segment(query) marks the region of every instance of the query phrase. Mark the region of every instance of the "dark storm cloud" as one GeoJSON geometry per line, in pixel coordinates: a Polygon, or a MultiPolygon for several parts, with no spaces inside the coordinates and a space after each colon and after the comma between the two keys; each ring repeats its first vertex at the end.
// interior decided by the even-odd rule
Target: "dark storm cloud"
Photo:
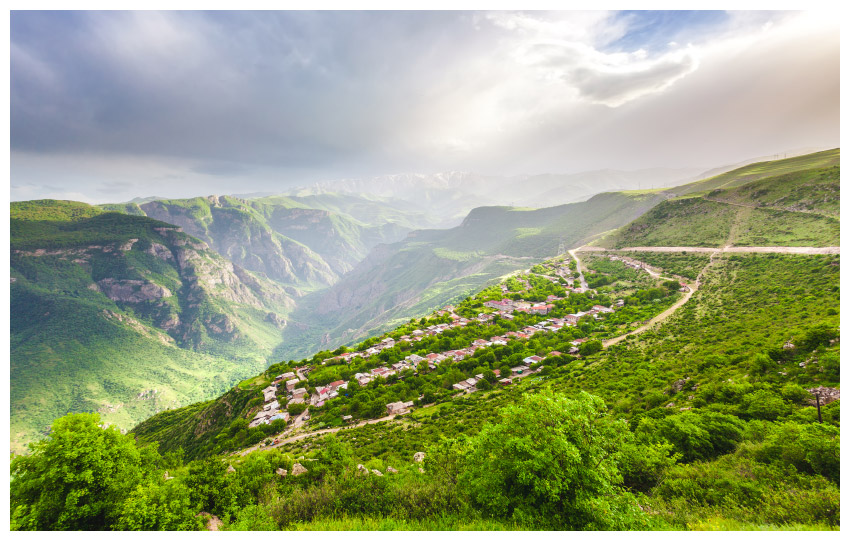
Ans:
{"type": "MultiPolygon", "coordinates": [[[[450,34],[460,14],[262,12],[258,13],[111,12],[75,14],[49,13],[12,13],[12,150],[78,152],[91,150],[294,165],[322,165],[372,148],[409,114],[428,75],[412,73],[428,60],[428,50],[446,46],[439,33],[424,30],[437,27],[450,34]]],[[[429,59],[438,63],[440,54],[429,59]]]]}

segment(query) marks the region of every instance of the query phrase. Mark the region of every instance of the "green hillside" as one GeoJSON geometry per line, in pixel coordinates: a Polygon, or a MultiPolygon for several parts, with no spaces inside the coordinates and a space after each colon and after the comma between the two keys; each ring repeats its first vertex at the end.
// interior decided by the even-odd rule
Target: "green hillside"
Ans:
{"type": "MultiPolygon", "coordinates": [[[[840,171],[837,151],[747,167],[699,188],[601,194],[586,202],[541,209],[478,207],[455,229],[413,231],[401,242],[378,244],[335,285],[292,302],[283,286],[233,264],[175,225],[66,202],[37,201],[11,205],[11,390],[12,444],[47,436],[11,464],[10,529],[199,530],[217,523],[221,530],[625,530],[838,531],[840,527],[840,256],[739,252],[650,252],[598,250],[554,255],[598,238],[600,246],[839,246],[840,171]],[[125,427],[142,419],[127,436],[98,426],[105,421],[125,427]],[[97,411],[99,415],[71,415],[52,421],[67,411],[97,411]]],[[[285,227],[306,240],[339,232],[346,247],[365,237],[362,221],[335,221],[336,212],[265,203],[245,210],[246,201],[207,200],[176,205],[194,227],[239,231],[242,226],[285,227]],[[242,217],[228,225],[217,206],[242,217]],[[309,222],[321,233],[298,229],[309,222]]]]}
{"type": "MultiPolygon", "coordinates": [[[[590,302],[606,303],[617,297],[631,299],[621,315],[476,351],[472,358],[374,382],[361,389],[352,378],[346,396],[311,409],[312,430],[343,425],[339,416],[353,413],[358,419],[382,416],[384,402],[413,399],[414,411],[405,417],[292,442],[267,451],[221,457],[235,467],[237,477],[305,463],[309,472],[299,479],[267,477],[279,497],[259,504],[275,528],[379,528],[382,523],[429,530],[443,523],[454,530],[473,523],[484,529],[594,528],[594,519],[540,511],[520,516],[510,510],[535,501],[534,492],[503,487],[516,497],[506,510],[489,505],[473,482],[493,467],[479,456],[485,448],[499,455],[500,468],[550,480],[559,476],[554,463],[525,471],[522,460],[541,460],[547,455],[552,421],[536,425],[532,415],[550,400],[581,401],[585,391],[604,399],[606,418],[622,420],[620,449],[614,462],[622,492],[604,492],[609,511],[619,516],[631,505],[637,514],[609,526],[618,529],[831,529],[839,526],[838,451],[839,401],[822,408],[823,425],[806,388],[839,386],[839,256],[726,255],[710,259],[703,255],[650,254],[654,266],[671,273],[703,266],[703,285],[685,306],[656,328],[604,350],[579,356],[548,354],[552,350],[567,351],[575,338],[613,331],[662,307],[643,294],[658,286],[641,271],[632,270],[601,255],[590,255],[585,263],[601,284],[590,302]],[[538,371],[506,388],[458,395],[445,387],[477,372],[502,371],[532,353],[544,359],[530,368],[538,371]],[[398,475],[354,475],[356,463],[378,471],[399,470],[398,475]],[[410,490],[432,502],[425,508],[403,502],[410,490]],[[520,422],[523,429],[488,441],[485,436],[520,422]],[[353,494],[367,489],[373,505],[365,506],[353,494]],[[410,458],[425,450],[423,474],[410,458]],[[499,411],[514,421],[502,425],[499,411]],[[310,510],[297,503],[309,498],[310,510]]],[[[238,386],[217,400],[157,415],[134,430],[142,441],[158,441],[163,449],[190,448],[192,457],[253,444],[274,436],[282,426],[244,430],[247,420],[263,401],[258,391],[287,366],[279,365],[238,386]]],[[[477,325],[385,351],[375,361],[331,362],[345,348],[296,363],[314,365],[308,388],[416,353],[439,351],[504,331],[506,323],[498,320],[494,326],[477,325]]],[[[487,311],[480,302],[493,297],[490,288],[455,307],[459,313],[487,311]]],[[[235,521],[246,511],[218,502],[205,509],[235,521]]],[[[388,336],[396,337],[443,320],[435,313],[430,320],[402,326],[388,336]]],[[[201,470],[191,464],[184,481],[197,484],[201,470]]],[[[571,311],[581,306],[581,296],[570,295],[571,311]]],[[[535,289],[550,287],[529,277],[535,289]]],[[[356,348],[363,350],[378,341],[370,340],[356,348]]],[[[548,273],[546,266],[535,266],[535,272],[548,273]]]]}
{"type": "Polygon", "coordinates": [[[244,200],[228,196],[209,196],[190,199],[151,201],[140,206],[147,216],[179,226],[187,233],[203,240],[218,253],[244,268],[261,273],[284,284],[302,289],[312,289],[329,285],[337,279],[337,275],[320,256],[304,245],[275,231],[266,221],[263,215],[244,200]]]}
{"type": "Polygon", "coordinates": [[[730,188],[714,189],[707,193],[693,194],[664,201],[627,226],[595,243],[601,246],[612,248],[640,246],[695,246],[699,247],[746,246],[838,246],[840,242],[839,204],[840,194],[840,167],[836,166],[805,170],[756,180],[730,188]]]}
{"type": "Polygon", "coordinates": [[[760,179],[813,169],[823,169],[840,165],[840,148],[785,159],[754,163],[713,177],[668,190],[678,195],[739,186],[760,179]]]}
{"type": "Polygon", "coordinates": [[[181,227],[185,232],[203,240],[221,255],[249,270],[260,272],[281,283],[305,291],[327,287],[363,259],[371,248],[378,244],[398,241],[411,229],[433,223],[409,204],[355,196],[329,193],[316,195],[268,196],[247,200],[229,196],[213,196],[171,200],[157,198],[139,203],[98,205],[100,209],[150,217],[181,227]]]}
{"type": "Polygon", "coordinates": [[[157,411],[217,395],[237,380],[265,366],[267,357],[281,343],[284,318],[294,303],[281,287],[236,267],[172,225],[147,218],[103,211],[85,204],[41,201],[11,204],[11,370],[12,446],[16,450],[41,435],[54,418],[73,411],[102,411],[104,420],[126,429],[157,411]]]}

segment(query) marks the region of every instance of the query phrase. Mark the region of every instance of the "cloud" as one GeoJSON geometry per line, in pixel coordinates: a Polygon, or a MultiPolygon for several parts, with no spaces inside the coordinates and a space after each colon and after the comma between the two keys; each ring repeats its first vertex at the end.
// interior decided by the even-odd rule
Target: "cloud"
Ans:
{"type": "Polygon", "coordinates": [[[699,63],[690,49],[676,50],[651,58],[645,48],[639,48],[626,52],[604,52],[604,47],[624,38],[628,31],[627,18],[620,18],[611,13],[590,13],[581,21],[570,20],[550,22],[539,20],[528,14],[494,15],[489,19],[498,26],[514,32],[510,54],[517,63],[535,68],[536,77],[545,81],[559,81],[568,88],[576,99],[612,107],[617,107],[640,97],[665,90],[678,80],[696,70],[699,63]]]}
{"type": "MultiPolygon", "coordinates": [[[[14,185],[52,186],[111,200],[155,194],[172,197],[238,191],[269,191],[323,179],[415,171],[470,170],[485,173],[573,172],[590,168],[629,168],[672,164],[713,166],[724,160],[838,140],[838,29],[834,20],[818,20],[810,14],[762,12],[528,12],[13,12],[11,16],[11,172],[14,185]]],[[[17,199],[36,192],[14,192],[17,199]]]]}

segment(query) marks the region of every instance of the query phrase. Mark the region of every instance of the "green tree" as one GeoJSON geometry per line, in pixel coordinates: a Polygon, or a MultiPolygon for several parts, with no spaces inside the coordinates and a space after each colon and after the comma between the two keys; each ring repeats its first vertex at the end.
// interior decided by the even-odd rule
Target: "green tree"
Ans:
{"type": "Polygon", "coordinates": [[[586,356],[591,355],[600,351],[604,348],[602,344],[599,340],[592,340],[582,344],[579,348],[579,352],[582,356],[586,356]]]}
{"type": "Polygon", "coordinates": [[[121,515],[114,526],[115,530],[153,531],[190,531],[203,529],[203,520],[197,516],[192,506],[187,489],[176,479],[164,479],[140,485],[132,492],[124,502],[121,515]]]}
{"type": "Polygon", "coordinates": [[[619,451],[631,435],[624,421],[614,421],[607,415],[604,402],[599,398],[583,392],[574,400],[545,390],[538,394],[526,395],[521,403],[503,408],[500,423],[486,426],[472,441],[458,485],[467,491],[471,501],[487,515],[516,521],[535,527],[577,529],[623,529],[646,526],[646,519],[634,497],[620,487],[619,451]]]}
{"type": "Polygon", "coordinates": [[[30,445],[30,455],[16,457],[11,463],[10,506],[12,510],[12,529],[31,530],[106,530],[119,516],[123,502],[142,480],[154,470],[152,465],[159,455],[153,450],[139,451],[132,437],[123,435],[114,427],[101,428],[98,414],[80,413],[70,414],[54,421],[49,438],[30,445]]]}
{"type": "Polygon", "coordinates": [[[476,383],[476,387],[480,390],[486,391],[492,389],[492,384],[486,379],[481,379],[476,383]]]}

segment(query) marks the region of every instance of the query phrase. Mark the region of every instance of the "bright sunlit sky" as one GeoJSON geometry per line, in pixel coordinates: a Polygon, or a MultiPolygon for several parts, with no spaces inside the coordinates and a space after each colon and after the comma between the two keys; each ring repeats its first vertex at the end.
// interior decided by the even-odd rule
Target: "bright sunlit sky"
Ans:
{"type": "Polygon", "coordinates": [[[61,198],[93,202],[123,201],[139,196],[182,197],[211,194],[282,190],[316,181],[410,172],[427,173],[455,170],[492,174],[570,173],[600,168],[712,167],[801,148],[839,147],[839,18],[834,13],[781,11],[648,11],[209,12],[12,11],[10,23],[11,199],[61,198]]]}

